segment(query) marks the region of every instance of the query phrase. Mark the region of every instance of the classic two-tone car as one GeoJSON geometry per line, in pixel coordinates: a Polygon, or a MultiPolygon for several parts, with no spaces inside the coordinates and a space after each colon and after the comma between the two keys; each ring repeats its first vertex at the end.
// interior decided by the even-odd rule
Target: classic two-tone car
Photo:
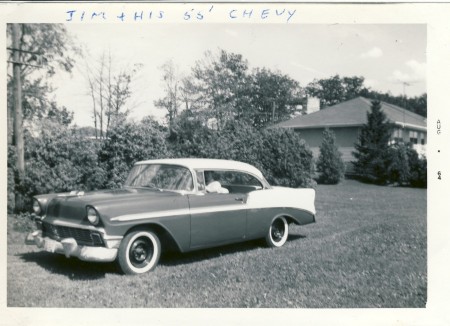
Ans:
{"type": "Polygon", "coordinates": [[[124,274],[137,274],[149,271],[156,267],[163,247],[173,247],[182,252],[262,238],[271,247],[281,247],[287,240],[289,223],[301,225],[315,222],[315,191],[311,189],[296,189],[270,186],[259,170],[249,164],[226,160],[198,159],[167,159],[137,162],[133,167],[122,189],[87,192],[75,191],[68,193],[41,195],[33,197],[33,208],[38,229],[27,236],[26,244],[34,244],[49,252],[57,253],[87,261],[110,262],[116,260],[124,274]]]}

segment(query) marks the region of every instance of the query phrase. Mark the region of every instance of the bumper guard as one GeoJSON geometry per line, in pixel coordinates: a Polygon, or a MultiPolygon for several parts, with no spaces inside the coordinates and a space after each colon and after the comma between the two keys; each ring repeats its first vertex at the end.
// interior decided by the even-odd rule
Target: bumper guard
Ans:
{"type": "Polygon", "coordinates": [[[111,262],[115,260],[117,256],[118,249],[114,248],[83,246],[78,245],[74,238],[66,238],[61,240],[61,242],[46,237],[42,237],[42,231],[38,230],[28,234],[25,241],[26,245],[35,245],[39,248],[51,253],[55,253],[64,254],[67,258],[72,257],[76,257],[83,261],[96,262],[111,262]]]}

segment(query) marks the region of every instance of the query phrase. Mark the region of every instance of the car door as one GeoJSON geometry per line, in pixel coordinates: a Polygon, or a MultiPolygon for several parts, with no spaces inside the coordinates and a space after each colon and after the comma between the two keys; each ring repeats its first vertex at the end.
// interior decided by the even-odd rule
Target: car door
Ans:
{"type": "Polygon", "coordinates": [[[246,213],[247,215],[246,203],[247,195],[244,193],[210,193],[202,190],[202,186],[203,171],[196,171],[197,175],[197,180],[200,181],[199,193],[188,195],[190,208],[191,222],[191,249],[217,245],[241,241],[245,239],[246,231],[246,213]]]}

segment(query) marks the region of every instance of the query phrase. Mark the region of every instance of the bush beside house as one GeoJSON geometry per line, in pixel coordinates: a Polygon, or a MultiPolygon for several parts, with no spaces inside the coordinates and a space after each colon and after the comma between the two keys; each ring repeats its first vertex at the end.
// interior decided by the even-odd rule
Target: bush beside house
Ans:
{"type": "Polygon", "coordinates": [[[344,163],[342,159],[342,155],[339,151],[336,145],[334,132],[326,128],[323,133],[323,138],[322,143],[320,147],[320,152],[317,164],[317,169],[320,175],[317,182],[324,184],[337,184],[344,177],[345,167],[344,163]]]}

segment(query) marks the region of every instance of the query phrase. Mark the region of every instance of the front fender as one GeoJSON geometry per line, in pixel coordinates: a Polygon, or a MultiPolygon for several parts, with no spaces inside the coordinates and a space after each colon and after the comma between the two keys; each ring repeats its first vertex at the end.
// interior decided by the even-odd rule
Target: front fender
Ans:
{"type": "Polygon", "coordinates": [[[188,200],[186,196],[181,195],[177,196],[170,196],[166,198],[162,198],[142,200],[120,205],[108,205],[104,204],[95,206],[101,217],[105,231],[109,236],[123,236],[133,228],[146,227],[153,226],[168,233],[175,242],[181,251],[188,250],[190,243],[190,216],[188,200]]]}

